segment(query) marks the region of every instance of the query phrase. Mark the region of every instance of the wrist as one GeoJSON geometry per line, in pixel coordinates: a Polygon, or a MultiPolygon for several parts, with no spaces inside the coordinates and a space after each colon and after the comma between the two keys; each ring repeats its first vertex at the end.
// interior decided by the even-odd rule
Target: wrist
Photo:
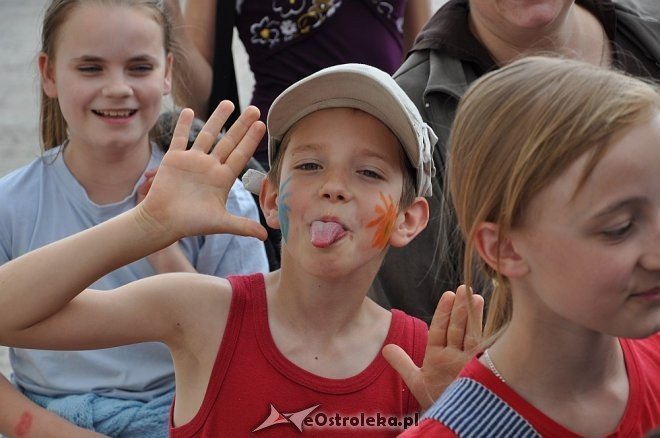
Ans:
{"type": "Polygon", "coordinates": [[[158,247],[162,249],[168,246],[184,237],[181,233],[176,233],[171,224],[160,219],[146,208],[144,206],[144,201],[133,208],[133,218],[137,226],[147,239],[159,243],[158,247]]]}

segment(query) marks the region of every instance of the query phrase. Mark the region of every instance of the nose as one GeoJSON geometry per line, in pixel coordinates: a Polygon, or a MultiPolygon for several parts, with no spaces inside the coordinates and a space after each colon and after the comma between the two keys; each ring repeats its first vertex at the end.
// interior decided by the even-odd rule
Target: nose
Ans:
{"type": "Polygon", "coordinates": [[[646,241],[646,247],[644,253],[640,259],[640,265],[645,269],[649,271],[654,271],[660,273],[660,215],[658,215],[658,220],[653,228],[653,236],[647,236],[649,237],[646,241]]]}
{"type": "Polygon", "coordinates": [[[319,191],[319,195],[325,199],[334,202],[345,202],[351,199],[352,195],[349,189],[349,185],[347,180],[348,176],[346,176],[342,170],[336,170],[338,171],[327,172],[325,178],[319,191]]]}
{"type": "Polygon", "coordinates": [[[111,78],[106,85],[102,88],[102,94],[104,97],[115,98],[119,98],[128,97],[133,95],[133,89],[131,85],[127,82],[123,75],[116,75],[111,78]]]}

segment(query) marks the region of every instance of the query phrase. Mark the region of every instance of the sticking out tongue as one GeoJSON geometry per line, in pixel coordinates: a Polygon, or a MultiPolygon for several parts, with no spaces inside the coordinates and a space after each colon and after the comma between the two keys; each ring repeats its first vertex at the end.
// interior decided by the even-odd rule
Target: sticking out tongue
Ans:
{"type": "Polygon", "coordinates": [[[311,243],[315,246],[321,248],[327,247],[344,236],[345,232],[343,226],[336,222],[332,222],[314,221],[311,226],[311,243]]]}

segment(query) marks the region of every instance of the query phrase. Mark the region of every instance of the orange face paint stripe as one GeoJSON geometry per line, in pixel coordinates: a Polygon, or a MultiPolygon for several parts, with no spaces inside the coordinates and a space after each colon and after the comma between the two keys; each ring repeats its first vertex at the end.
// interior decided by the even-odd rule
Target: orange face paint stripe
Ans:
{"type": "Polygon", "coordinates": [[[377,218],[367,224],[367,228],[377,226],[372,242],[372,246],[376,248],[383,248],[387,245],[390,236],[393,230],[397,214],[396,207],[393,202],[391,195],[386,198],[382,191],[380,194],[382,205],[377,205],[375,209],[377,214],[377,218]]]}

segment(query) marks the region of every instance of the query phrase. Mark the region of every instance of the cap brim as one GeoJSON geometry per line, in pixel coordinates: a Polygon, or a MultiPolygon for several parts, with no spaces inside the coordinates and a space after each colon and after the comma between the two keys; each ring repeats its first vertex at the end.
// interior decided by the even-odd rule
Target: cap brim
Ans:
{"type": "Polygon", "coordinates": [[[416,133],[405,104],[407,97],[402,99],[400,93],[404,92],[398,87],[392,87],[393,79],[386,73],[370,67],[354,64],[325,69],[302,80],[290,87],[276,99],[270,109],[267,121],[269,140],[269,160],[271,164],[277,152],[279,145],[287,131],[298,121],[307,115],[322,109],[343,107],[359,109],[375,117],[389,127],[403,145],[411,162],[415,165],[419,162],[419,153],[416,133]]]}

